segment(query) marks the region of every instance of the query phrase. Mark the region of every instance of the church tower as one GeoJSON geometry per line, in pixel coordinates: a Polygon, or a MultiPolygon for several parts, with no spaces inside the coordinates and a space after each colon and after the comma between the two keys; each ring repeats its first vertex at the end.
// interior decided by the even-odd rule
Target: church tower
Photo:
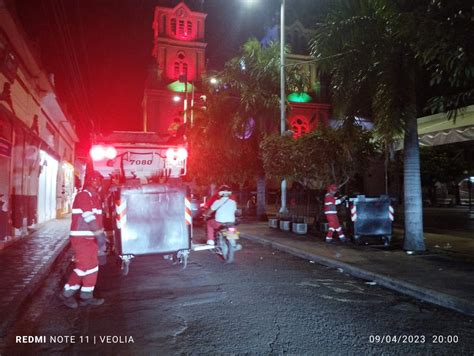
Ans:
{"type": "Polygon", "coordinates": [[[198,88],[200,87],[205,70],[206,58],[205,51],[207,44],[204,40],[205,35],[205,21],[207,14],[193,11],[182,1],[173,8],[156,6],[153,24],[154,44],[152,54],[154,61],[150,70],[144,94],[143,106],[144,118],[144,131],[162,133],[166,133],[169,126],[174,119],[179,118],[181,122],[190,121],[185,109],[189,108],[195,97],[199,97],[198,88]]]}

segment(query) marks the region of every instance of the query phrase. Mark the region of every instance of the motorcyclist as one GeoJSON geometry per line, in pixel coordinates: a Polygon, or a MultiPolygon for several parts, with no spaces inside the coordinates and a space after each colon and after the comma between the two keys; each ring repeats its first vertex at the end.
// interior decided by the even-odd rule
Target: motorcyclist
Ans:
{"type": "Polygon", "coordinates": [[[232,194],[231,188],[226,185],[222,185],[218,190],[218,194],[219,198],[213,202],[209,209],[205,214],[208,216],[215,212],[215,218],[207,220],[207,245],[215,245],[215,231],[220,228],[223,224],[228,223],[235,223],[235,215],[237,208],[237,204],[232,194]]]}

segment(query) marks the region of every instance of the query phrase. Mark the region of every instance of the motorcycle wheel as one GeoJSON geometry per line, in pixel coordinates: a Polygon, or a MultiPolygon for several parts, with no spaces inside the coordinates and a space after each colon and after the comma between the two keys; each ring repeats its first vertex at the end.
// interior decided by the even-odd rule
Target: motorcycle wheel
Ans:
{"type": "Polygon", "coordinates": [[[228,251],[227,256],[226,263],[233,263],[235,258],[236,243],[235,240],[229,240],[225,239],[227,243],[228,247],[228,251]]]}
{"type": "Polygon", "coordinates": [[[217,244],[217,249],[218,253],[222,258],[225,262],[227,260],[228,250],[228,246],[227,241],[224,236],[220,233],[218,233],[217,240],[218,246],[217,244]]]}

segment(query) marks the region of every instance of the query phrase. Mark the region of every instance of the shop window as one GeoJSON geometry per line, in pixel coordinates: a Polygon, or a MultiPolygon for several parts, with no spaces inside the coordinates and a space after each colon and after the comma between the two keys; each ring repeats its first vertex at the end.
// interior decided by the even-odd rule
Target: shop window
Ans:
{"type": "Polygon", "coordinates": [[[12,50],[6,44],[6,39],[0,32],[0,70],[7,78],[11,82],[13,82],[16,76],[17,71],[18,67],[18,61],[12,50]]]}

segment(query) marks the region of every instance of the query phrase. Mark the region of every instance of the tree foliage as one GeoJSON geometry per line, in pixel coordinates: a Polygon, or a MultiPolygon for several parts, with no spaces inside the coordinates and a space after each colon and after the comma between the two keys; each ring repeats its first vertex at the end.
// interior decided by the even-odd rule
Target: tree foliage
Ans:
{"type": "MultiPolygon", "coordinates": [[[[263,47],[257,39],[251,37],[243,46],[239,55],[227,62],[224,70],[220,75],[229,92],[240,98],[237,119],[244,120],[250,116],[254,117],[257,121],[257,126],[259,134],[268,132],[279,127],[280,113],[280,48],[279,43],[272,43],[267,47],[263,47]]],[[[308,87],[309,77],[295,66],[285,67],[286,86],[289,91],[298,91],[304,87],[308,87]]],[[[285,53],[290,52],[287,47],[285,53]]]]}
{"type": "Polygon", "coordinates": [[[238,103],[237,99],[224,93],[215,93],[208,91],[206,96],[207,100],[205,108],[194,110],[194,123],[189,131],[190,153],[189,164],[190,176],[194,178],[198,184],[206,185],[214,183],[238,184],[254,178],[261,166],[255,154],[256,144],[255,140],[243,140],[237,135],[238,131],[233,120],[238,103]]]}
{"type": "Polygon", "coordinates": [[[321,68],[330,74],[336,109],[345,116],[368,113],[375,124],[377,132],[386,142],[390,142],[397,133],[404,132],[404,183],[405,225],[406,237],[404,247],[410,250],[424,250],[421,191],[416,113],[416,101],[417,66],[413,44],[416,36],[416,25],[413,14],[418,3],[405,0],[338,0],[332,2],[328,15],[318,27],[311,46],[313,55],[320,59],[321,68]]]}
{"type": "Polygon", "coordinates": [[[474,53],[471,48],[474,41],[474,8],[471,2],[463,0],[434,0],[426,2],[424,7],[419,6],[415,14],[418,32],[413,45],[415,49],[417,58],[429,74],[433,96],[429,99],[427,107],[432,112],[440,112],[449,111],[451,115],[456,112],[455,110],[474,103],[474,53]]]}
{"type": "Polygon", "coordinates": [[[285,136],[270,135],[263,140],[261,144],[264,168],[269,176],[294,180],[306,187],[314,189],[322,189],[330,182],[334,182],[340,186],[345,184],[358,173],[362,173],[367,167],[367,160],[375,155],[377,146],[369,132],[354,124],[353,120],[346,120],[344,125],[336,129],[322,127],[296,140],[291,137],[285,136]]]}
{"type": "MultiPolygon", "coordinates": [[[[243,46],[239,55],[227,62],[223,71],[217,74],[220,84],[215,88],[206,88],[206,110],[195,110],[195,122],[189,133],[191,148],[189,164],[190,174],[200,183],[206,184],[214,182],[242,183],[246,181],[255,181],[257,176],[264,174],[259,152],[259,144],[264,133],[275,130],[280,121],[280,49],[277,42],[263,48],[257,39],[250,39],[243,46]],[[255,123],[250,137],[240,139],[249,123],[249,118],[253,118],[255,123]]],[[[287,68],[287,85],[291,90],[304,87],[309,80],[295,68],[287,68]]]]}

